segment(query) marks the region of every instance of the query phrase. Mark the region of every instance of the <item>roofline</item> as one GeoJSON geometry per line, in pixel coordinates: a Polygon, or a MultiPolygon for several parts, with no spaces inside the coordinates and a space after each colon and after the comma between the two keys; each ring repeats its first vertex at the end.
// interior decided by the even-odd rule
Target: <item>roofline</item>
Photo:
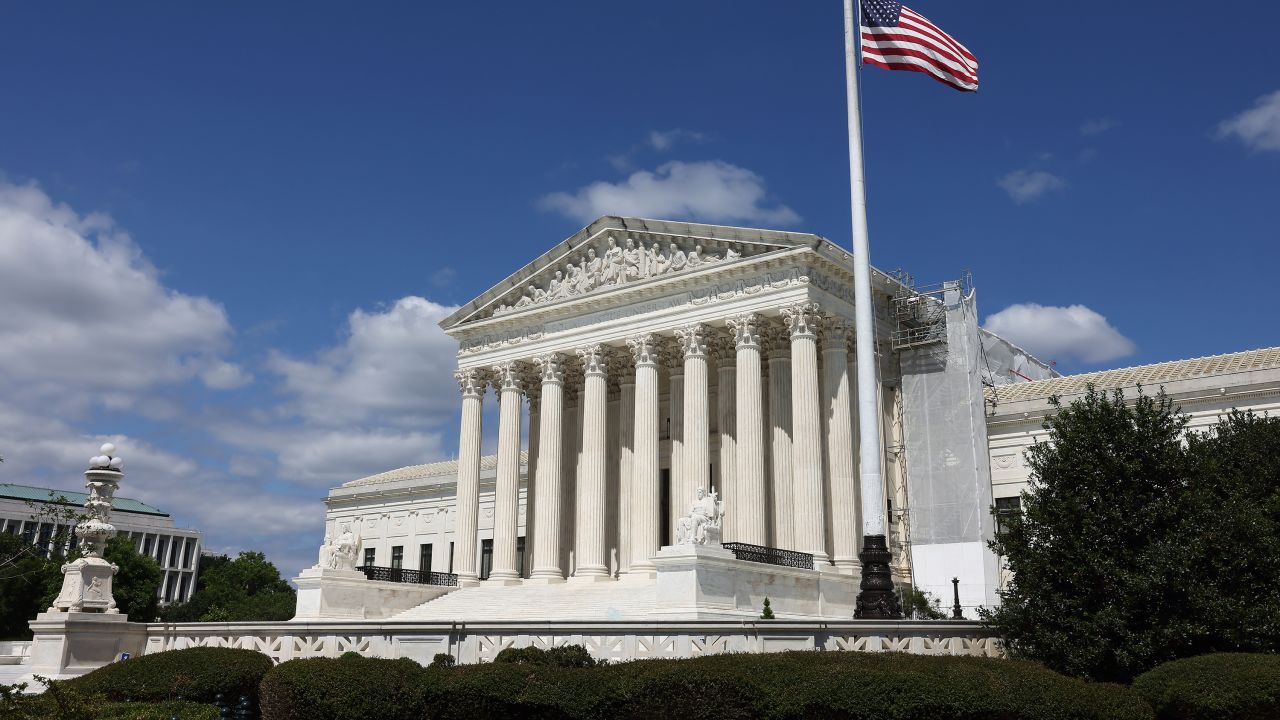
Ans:
{"type": "MultiPolygon", "coordinates": [[[[60,496],[65,496],[68,492],[80,495],[88,495],[88,493],[76,490],[72,491],[25,485],[17,483],[0,483],[0,498],[36,502],[52,502],[60,496]],[[8,494],[2,489],[7,487],[25,488],[49,493],[51,497],[35,499],[8,494]]],[[[111,512],[123,512],[141,515],[164,517],[172,517],[170,513],[133,498],[118,496],[113,500],[126,500],[148,508],[152,508],[152,511],[127,509],[113,506],[111,512]]],[[[57,504],[75,505],[69,502],[57,504]]]]}

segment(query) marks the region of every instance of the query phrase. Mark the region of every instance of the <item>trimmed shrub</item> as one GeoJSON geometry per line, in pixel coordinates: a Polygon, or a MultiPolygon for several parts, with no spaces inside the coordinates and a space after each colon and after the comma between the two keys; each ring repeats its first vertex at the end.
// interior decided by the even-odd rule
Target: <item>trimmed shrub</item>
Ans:
{"type": "Polygon", "coordinates": [[[445,668],[454,667],[456,664],[456,660],[450,653],[436,653],[429,667],[445,668]]]}
{"type": "Polygon", "coordinates": [[[97,720],[174,720],[217,720],[221,717],[219,709],[212,705],[180,701],[172,701],[160,703],[110,703],[102,707],[101,714],[97,715],[97,720]]]}
{"type": "Polygon", "coordinates": [[[1135,679],[1133,688],[1152,705],[1159,720],[1269,720],[1280,717],[1280,655],[1240,653],[1220,653],[1182,659],[1162,664],[1135,679]]]}
{"type": "MultiPolygon", "coordinates": [[[[995,659],[839,652],[796,652],[758,655],[725,655],[686,660],[647,660],[589,668],[561,667],[551,662],[505,661],[446,669],[422,668],[408,660],[305,660],[282,664],[268,673],[262,684],[263,720],[393,719],[576,718],[644,719],[678,715],[683,720],[769,718],[839,718],[889,720],[977,720],[1152,720],[1151,708],[1130,688],[1064,677],[1033,663],[995,659]]],[[[548,653],[529,652],[505,652],[505,659],[544,658],[548,653]]]]}
{"type": "Polygon", "coordinates": [[[145,655],[110,664],[66,683],[70,687],[83,692],[99,693],[111,700],[156,702],[179,699],[209,703],[213,702],[219,693],[233,701],[244,695],[256,699],[259,682],[273,664],[268,656],[251,650],[208,647],[197,647],[145,655]]]}
{"type": "Polygon", "coordinates": [[[54,681],[48,683],[44,692],[38,695],[20,695],[13,692],[15,686],[0,686],[0,716],[7,720],[174,720],[217,720],[220,714],[218,708],[212,705],[180,701],[155,703],[109,702],[100,694],[87,692],[70,687],[66,681],[54,681]]]}
{"type": "Polygon", "coordinates": [[[429,711],[427,695],[431,682],[426,669],[409,659],[360,658],[351,658],[294,660],[280,664],[267,673],[261,682],[259,706],[263,720],[417,720],[436,716],[429,711]]]}
{"type": "Polygon", "coordinates": [[[597,666],[596,661],[582,645],[567,645],[544,650],[536,647],[514,648],[507,648],[499,652],[493,662],[500,663],[553,666],[568,668],[588,668],[597,666]]]}

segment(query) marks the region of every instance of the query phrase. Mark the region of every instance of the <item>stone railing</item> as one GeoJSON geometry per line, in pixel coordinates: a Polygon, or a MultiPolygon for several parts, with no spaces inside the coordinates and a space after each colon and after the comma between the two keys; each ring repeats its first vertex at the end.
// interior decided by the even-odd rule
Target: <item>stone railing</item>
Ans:
{"type": "Polygon", "coordinates": [[[594,657],[615,662],[649,658],[676,658],[729,653],[786,651],[790,650],[896,652],[926,655],[1000,656],[999,644],[978,623],[954,621],[857,621],[823,622],[753,621],[561,623],[385,623],[301,622],[280,623],[221,623],[153,624],[147,625],[145,654],[197,646],[232,647],[261,651],[276,662],[313,657],[336,657],[346,652],[389,658],[405,657],[428,664],[438,652],[451,654],[461,663],[490,662],[502,649],[528,647],[548,648],[572,644],[584,645],[594,657]]]}

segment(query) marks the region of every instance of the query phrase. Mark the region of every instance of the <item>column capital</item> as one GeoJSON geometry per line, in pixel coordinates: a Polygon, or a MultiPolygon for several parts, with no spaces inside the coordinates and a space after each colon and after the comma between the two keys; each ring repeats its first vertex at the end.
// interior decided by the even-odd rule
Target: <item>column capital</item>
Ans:
{"type": "Polygon", "coordinates": [[[563,384],[564,380],[563,356],[558,353],[550,353],[536,357],[533,362],[538,366],[538,372],[542,383],[546,384],[550,383],[563,384]]]}
{"type": "Polygon", "coordinates": [[[756,313],[746,313],[730,317],[726,321],[732,332],[734,342],[737,348],[752,347],[759,348],[761,340],[760,334],[762,317],[756,313]]]}
{"type": "Polygon", "coordinates": [[[675,334],[680,350],[685,357],[706,357],[708,351],[707,347],[706,336],[708,328],[699,322],[674,329],[675,334]]]}
{"type": "Polygon", "coordinates": [[[468,368],[455,371],[454,376],[458,383],[461,395],[465,398],[479,398],[483,396],[488,383],[487,373],[483,370],[478,368],[468,368]]]}
{"type": "Polygon", "coordinates": [[[827,316],[822,318],[821,329],[822,346],[824,351],[843,350],[847,351],[849,339],[852,328],[851,324],[843,318],[836,316],[827,316]]]}
{"type": "Polygon", "coordinates": [[[597,375],[603,377],[607,376],[607,370],[608,354],[606,346],[599,344],[594,344],[589,346],[576,349],[576,354],[582,362],[584,376],[593,376],[597,375]]]}
{"type": "Polygon", "coordinates": [[[789,334],[786,328],[775,322],[768,322],[762,319],[759,335],[769,360],[790,360],[790,341],[789,334]]]}
{"type": "Polygon", "coordinates": [[[512,390],[521,391],[521,364],[517,361],[507,361],[493,366],[492,371],[494,375],[493,384],[496,390],[503,392],[512,390]]]}
{"type": "Polygon", "coordinates": [[[627,344],[632,353],[636,366],[657,366],[659,359],[659,350],[658,339],[655,334],[649,333],[626,338],[627,344]]]}
{"type": "Polygon", "coordinates": [[[793,339],[798,338],[807,338],[816,339],[816,334],[821,325],[820,307],[817,303],[807,302],[793,305],[782,308],[783,320],[793,339]]]}

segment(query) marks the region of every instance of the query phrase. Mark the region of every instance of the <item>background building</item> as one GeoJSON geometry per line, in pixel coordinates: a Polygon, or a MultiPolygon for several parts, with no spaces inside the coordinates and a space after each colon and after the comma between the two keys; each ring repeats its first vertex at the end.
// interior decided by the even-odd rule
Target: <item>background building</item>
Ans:
{"type": "MultiPolygon", "coordinates": [[[[139,553],[155,559],[162,569],[163,577],[158,596],[162,604],[189,601],[195,589],[197,568],[201,550],[201,533],[196,530],[175,527],[171,516],[162,510],[133,499],[116,496],[112,513],[112,522],[120,536],[130,537],[139,553]]],[[[0,531],[21,537],[48,550],[53,537],[65,533],[64,537],[71,537],[74,529],[58,526],[39,515],[43,505],[63,499],[74,511],[79,512],[88,496],[84,492],[57,490],[13,484],[0,484],[0,531]]]]}

